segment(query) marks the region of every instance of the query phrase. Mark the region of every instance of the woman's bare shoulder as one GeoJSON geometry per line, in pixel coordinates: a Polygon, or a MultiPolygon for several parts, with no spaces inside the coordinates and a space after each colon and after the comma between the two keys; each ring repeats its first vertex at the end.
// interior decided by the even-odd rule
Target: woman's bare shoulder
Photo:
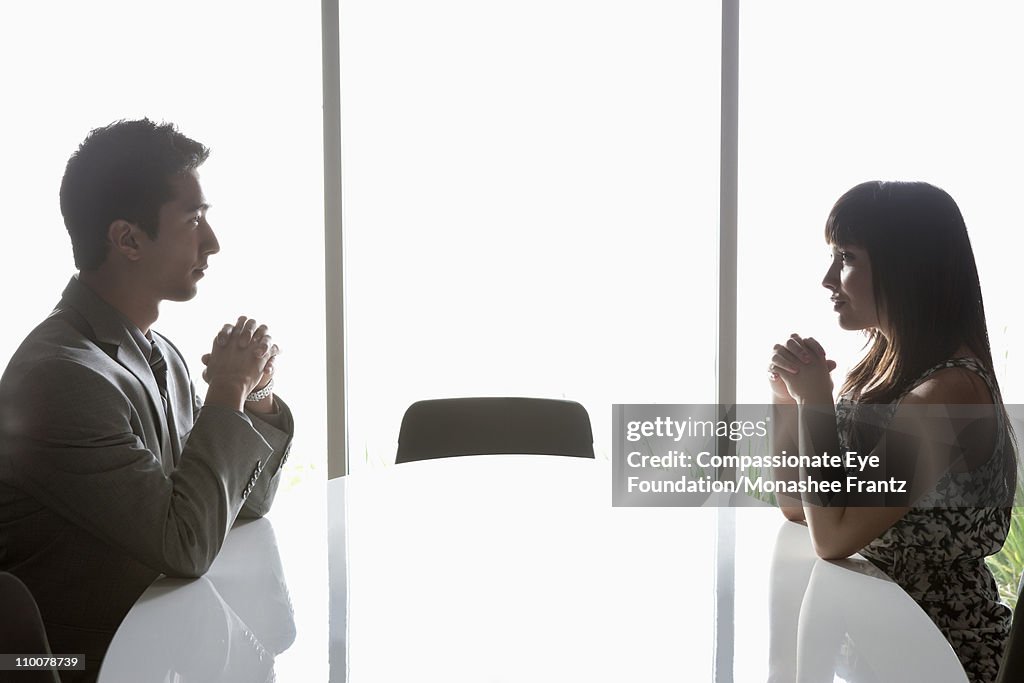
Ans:
{"type": "Polygon", "coordinates": [[[979,373],[967,367],[955,366],[936,370],[904,396],[903,402],[914,404],[993,404],[993,397],[987,384],[979,373]]]}

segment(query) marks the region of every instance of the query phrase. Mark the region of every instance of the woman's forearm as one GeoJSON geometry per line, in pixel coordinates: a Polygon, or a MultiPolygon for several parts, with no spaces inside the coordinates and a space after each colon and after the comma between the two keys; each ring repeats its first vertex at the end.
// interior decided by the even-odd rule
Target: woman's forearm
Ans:
{"type": "MultiPolygon", "coordinates": [[[[783,401],[777,398],[772,404],[771,427],[769,434],[769,451],[772,456],[798,453],[799,410],[795,401],[783,401]]],[[[804,521],[803,503],[799,495],[789,495],[781,492],[776,494],[776,499],[780,508],[787,519],[794,521],[804,521]]],[[[775,481],[779,482],[796,480],[799,475],[799,468],[787,467],[774,467],[771,473],[775,481]]]]}
{"type": "MultiPolygon", "coordinates": [[[[798,427],[798,451],[801,456],[800,478],[804,480],[825,481],[843,481],[846,471],[841,467],[807,467],[812,456],[841,456],[837,425],[835,406],[830,395],[800,401],[798,427]]],[[[822,494],[805,494],[804,499],[804,514],[811,532],[812,539],[821,556],[823,550],[827,555],[842,554],[840,550],[831,548],[830,539],[836,539],[846,511],[844,498],[822,494]]]]}

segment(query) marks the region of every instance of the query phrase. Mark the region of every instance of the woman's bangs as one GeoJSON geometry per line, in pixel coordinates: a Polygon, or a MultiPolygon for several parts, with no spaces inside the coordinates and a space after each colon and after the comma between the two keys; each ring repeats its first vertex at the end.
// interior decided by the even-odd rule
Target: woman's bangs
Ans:
{"type": "Polygon", "coordinates": [[[839,213],[833,213],[827,220],[824,233],[825,239],[828,244],[838,246],[842,245],[857,246],[863,246],[865,243],[863,237],[863,230],[859,228],[857,223],[839,213]]]}

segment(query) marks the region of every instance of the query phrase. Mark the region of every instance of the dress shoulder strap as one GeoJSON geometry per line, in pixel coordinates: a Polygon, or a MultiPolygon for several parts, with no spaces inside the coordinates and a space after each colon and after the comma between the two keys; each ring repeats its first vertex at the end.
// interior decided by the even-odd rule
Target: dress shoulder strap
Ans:
{"type": "Polygon", "coordinates": [[[925,381],[932,375],[941,370],[951,368],[962,368],[975,373],[984,381],[991,394],[994,403],[1003,403],[1000,394],[991,374],[982,364],[980,360],[974,357],[961,357],[947,360],[939,363],[922,373],[903,393],[900,398],[904,396],[925,381]]]}

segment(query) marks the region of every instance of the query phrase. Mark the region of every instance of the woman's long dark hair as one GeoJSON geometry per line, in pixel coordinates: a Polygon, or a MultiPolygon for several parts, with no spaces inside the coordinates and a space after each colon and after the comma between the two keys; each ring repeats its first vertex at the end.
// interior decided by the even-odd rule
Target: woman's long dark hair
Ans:
{"type": "MultiPolygon", "coordinates": [[[[1000,396],[995,373],[976,263],[962,214],[954,200],[944,190],[923,182],[894,182],[871,181],[853,187],[836,202],[825,225],[825,238],[832,246],[855,245],[866,249],[871,264],[873,292],[879,321],[885,319],[887,338],[876,329],[870,332],[868,353],[848,374],[841,391],[864,403],[890,403],[898,400],[926,370],[954,356],[958,348],[965,344],[988,372],[995,392],[992,399],[1003,418],[1010,446],[1016,454],[1017,439],[1000,396]]],[[[1016,486],[1016,455],[1006,462],[1004,498],[998,507],[1012,507],[1016,486]]]]}
{"type": "Polygon", "coordinates": [[[826,222],[825,237],[829,244],[859,246],[867,250],[871,265],[874,296],[879,315],[887,321],[888,338],[872,330],[867,354],[849,373],[841,390],[864,402],[883,403],[895,401],[929,368],[952,357],[960,345],[967,345],[996,382],[978,273],[966,226],[959,208],[947,192],[924,182],[894,182],[871,181],[853,187],[836,202],[826,222]]]}

